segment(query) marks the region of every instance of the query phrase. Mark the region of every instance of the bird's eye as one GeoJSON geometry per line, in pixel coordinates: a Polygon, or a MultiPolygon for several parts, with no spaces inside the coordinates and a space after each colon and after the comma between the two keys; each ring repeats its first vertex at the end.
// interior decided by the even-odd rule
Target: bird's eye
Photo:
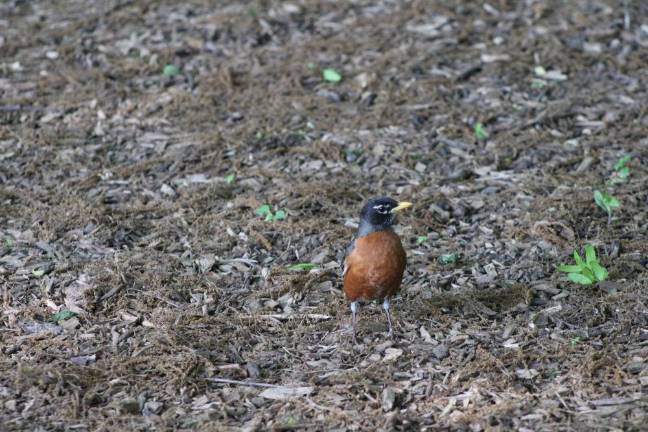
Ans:
{"type": "Polygon", "coordinates": [[[389,213],[389,209],[385,206],[383,205],[378,205],[373,208],[380,214],[385,214],[389,213]]]}

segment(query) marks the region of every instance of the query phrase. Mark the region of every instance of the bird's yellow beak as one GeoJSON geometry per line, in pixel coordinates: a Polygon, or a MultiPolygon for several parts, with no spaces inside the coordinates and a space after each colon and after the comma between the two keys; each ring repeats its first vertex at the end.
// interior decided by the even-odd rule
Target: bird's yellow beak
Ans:
{"type": "Polygon", "coordinates": [[[399,211],[410,207],[414,205],[410,202],[402,201],[403,202],[399,202],[398,205],[391,210],[391,213],[395,213],[399,211]]]}

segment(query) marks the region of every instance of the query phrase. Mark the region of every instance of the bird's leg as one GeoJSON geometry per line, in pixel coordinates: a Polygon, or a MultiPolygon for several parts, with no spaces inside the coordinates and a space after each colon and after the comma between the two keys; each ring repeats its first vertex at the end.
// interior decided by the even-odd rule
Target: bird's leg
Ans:
{"type": "Polygon", "coordinates": [[[352,314],[352,320],[353,340],[355,344],[357,344],[356,333],[356,315],[358,307],[358,303],[356,302],[351,302],[350,306],[352,314]]]}
{"type": "Polygon", "coordinates": [[[383,302],[383,309],[385,310],[387,317],[389,329],[389,338],[393,337],[393,330],[391,317],[390,310],[390,302],[389,298],[385,298],[383,302]]]}

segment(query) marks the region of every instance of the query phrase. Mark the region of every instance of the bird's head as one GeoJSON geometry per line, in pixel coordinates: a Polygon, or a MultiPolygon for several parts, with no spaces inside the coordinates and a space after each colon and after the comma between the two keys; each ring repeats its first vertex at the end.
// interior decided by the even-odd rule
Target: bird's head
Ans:
{"type": "Polygon", "coordinates": [[[393,199],[386,197],[369,199],[362,209],[360,216],[360,236],[365,235],[371,232],[387,229],[393,225],[395,221],[397,212],[404,209],[411,207],[412,203],[404,201],[399,202],[393,199]]]}

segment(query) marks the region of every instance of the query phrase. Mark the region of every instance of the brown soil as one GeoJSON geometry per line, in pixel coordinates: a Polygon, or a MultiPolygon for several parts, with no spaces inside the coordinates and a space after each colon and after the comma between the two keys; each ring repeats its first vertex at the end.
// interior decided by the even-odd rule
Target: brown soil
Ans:
{"type": "Polygon", "coordinates": [[[0,422],[3,430],[393,430],[640,430],[648,423],[648,165],[648,3],[637,1],[300,1],[7,1],[0,3],[0,279],[3,307],[0,319],[0,422]],[[379,194],[416,202],[398,228],[409,259],[402,294],[394,300],[395,340],[387,340],[385,316],[376,304],[361,309],[358,347],[351,344],[349,309],[341,294],[339,265],[363,201],[379,194]],[[590,242],[611,275],[606,283],[577,286],[555,269],[590,242]],[[591,198],[594,190],[607,190],[622,202],[610,223],[591,198]],[[629,179],[607,187],[615,162],[631,154],[629,179]],[[264,204],[288,212],[285,221],[264,221],[254,210],[264,204]],[[335,68],[344,77],[339,84],[323,81],[322,69],[335,68]],[[320,268],[306,272],[289,271],[288,265],[314,261],[320,268]],[[474,126],[481,122],[489,138],[477,139],[474,126]],[[53,315],[66,310],[78,315],[55,321],[53,315]],[[456,262],[442,263],[447,254],[455,254],[456,262]]]}

